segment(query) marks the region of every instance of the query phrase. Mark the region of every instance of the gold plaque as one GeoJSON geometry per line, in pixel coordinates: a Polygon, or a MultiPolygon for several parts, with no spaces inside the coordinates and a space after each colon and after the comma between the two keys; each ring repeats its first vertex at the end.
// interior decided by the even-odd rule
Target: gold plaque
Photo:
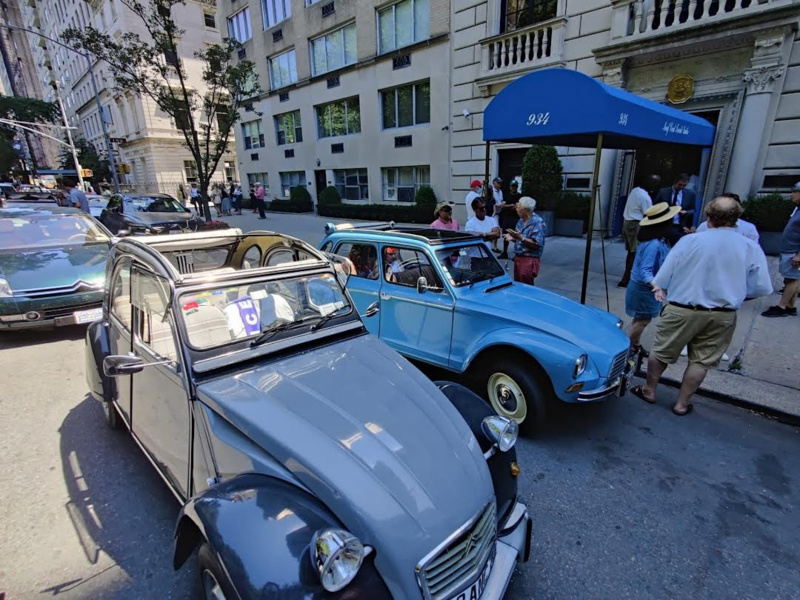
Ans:
{"type": "Polygon", "coordinates": [[[694,81],[692,77],[688,75],[677,75],[668,83],[667,98],[671,104],[682,104],[692,97],[694,93],[694,81]]]}

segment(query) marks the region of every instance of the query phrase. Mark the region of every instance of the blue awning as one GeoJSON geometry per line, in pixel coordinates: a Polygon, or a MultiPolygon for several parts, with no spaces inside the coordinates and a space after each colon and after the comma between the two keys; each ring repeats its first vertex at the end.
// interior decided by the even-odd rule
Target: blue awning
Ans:
{"type": "Polygon", "coordinates": [[[713,143],[715,128],[706,120],[608,85],[577,71],[561,68],[553,68],[533,72],[516,80],[503,89],[489,104],[484,112],[483,141],[585,147],[596,147],[598,133],[603,133],[603,147],[613,149],[636,148],[643,140],[710,147],[713,143]]]}

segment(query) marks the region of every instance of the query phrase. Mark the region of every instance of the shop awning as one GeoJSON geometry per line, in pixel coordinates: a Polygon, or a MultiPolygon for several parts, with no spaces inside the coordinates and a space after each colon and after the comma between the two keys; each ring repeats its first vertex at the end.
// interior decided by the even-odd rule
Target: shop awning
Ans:
{"type": "Polygon", "coordinates": [[[611,86],[577,71],[561,68],[535,71],[514,81],[502,90],[488,105],[484,112],[483,140],[491,142],[505,142],[582,147],[596,147],[598,134],[603,134],[602,144],[604,148],[618,149],[637,148],[643,140],[700,146],[712,146],[716,128],[706,120],[611,86]]]}

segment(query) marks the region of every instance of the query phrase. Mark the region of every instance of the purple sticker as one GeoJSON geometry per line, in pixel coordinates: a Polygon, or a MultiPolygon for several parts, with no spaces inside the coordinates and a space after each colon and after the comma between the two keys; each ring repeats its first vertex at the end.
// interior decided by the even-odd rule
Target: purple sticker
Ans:
{"type": "Polygon", "coordinates": [[[249,296],[245,296],[236,300],[234,303],[239,311],[239,315],[244,325],[246,334],[249,335],[254,335],[260,333],[260,319],[253,301],[249,296]]]}

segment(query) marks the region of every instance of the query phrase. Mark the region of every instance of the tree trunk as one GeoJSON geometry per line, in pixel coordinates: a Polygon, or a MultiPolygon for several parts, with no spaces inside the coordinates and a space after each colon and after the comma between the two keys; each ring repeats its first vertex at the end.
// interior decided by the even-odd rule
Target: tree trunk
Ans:
{"type": "Polygon", "coordinates": [[[208,187],[209,187],[207,182],[203,182],[201,178],[200,191],[200,202],[205,218],[206,222],[209,223],[213,220],[210,213],[210,207],[211,203],[209,202],[208,187]]]}

